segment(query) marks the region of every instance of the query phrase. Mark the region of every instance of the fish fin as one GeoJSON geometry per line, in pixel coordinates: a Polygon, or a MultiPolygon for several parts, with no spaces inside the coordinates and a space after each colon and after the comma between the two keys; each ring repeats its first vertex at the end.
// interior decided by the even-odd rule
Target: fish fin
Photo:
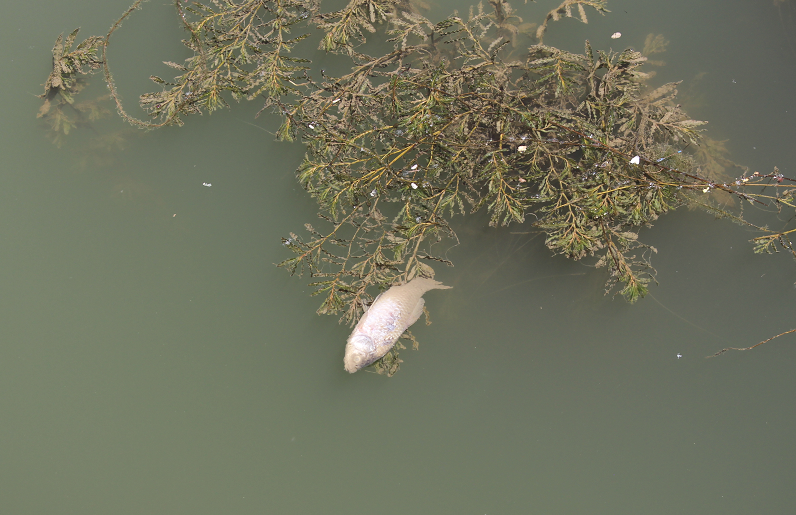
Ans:
{"type": "Polygon", "coordinates": [[[451,289],[452,287],[444,285],[439,281],[432,279],[421,277],[417,277],[406,283],[405,282],[405,286],[410,286],[417,289],[423,293],[433,289],[451,289]]]}
{"type": "Polygon", "coordinates": [[[423,312],[424,303],[424,299],[421,297],[416,305],[413,310],[409,317],[407,328],[412,325],[419,319],[423,312]]]}
{"type": "Polygon", "coordinates": [[[363,316],[370,308],[370,307],[374,305],[383,294],[383,292],[378,295],[371,301],[369,305],[365,306],[364,305],[363,316]]]}

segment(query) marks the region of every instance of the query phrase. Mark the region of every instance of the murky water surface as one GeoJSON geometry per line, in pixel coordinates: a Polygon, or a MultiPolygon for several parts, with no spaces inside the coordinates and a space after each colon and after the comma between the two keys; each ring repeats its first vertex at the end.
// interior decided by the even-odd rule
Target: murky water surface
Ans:
{"type": "MultiPolygon", "coordinates": [[[[641,236],[661,251],[654,258],[660,284],[637,306],[602,296],[603,272],[550,255],[541,239],[520,226],[497,230],[458,220],[462,243],[446,251],[457,267],[438,271],[438,277],[456,289],[427,294],[434,324],[416,329],[421,350],[404,352],[402,369],[395,378],[343,372],[342,355],[348,330],[331,317],[318,317],[304,281],[272,266],[288,256],[279,239],[314,219],[313,203],[294,182],[302,147],[273,142],[274,119],[253,117],[253,104],[190,120],[185,127],[144,134],[111,117],[56,148],[35,116],[55,36],[82,25],[82,35],[103,33],[128,2],[86,0],[78,2],[31,1],[6,8],[0,21],[2,102],[0,106],[0,292],[0,512],[11,514],[218,514],[313,513],[554,514],[789,513],[793,508],[796,339],[789,335],[751,351],[703,359],[725,346],[747,346],[796,326],[796,267],[788,256],[753,256],[745,229],[702,213],[685,211],[666,216],[641,236]]],[[[682,80],[682,102],[694,117],[710,120],[708,136],[726,143],[732,158],[764,173],[777,164],[787,176],[796,177],[796,101],[796,30],[794,1],[609,1],[610,15],[590,14],[589,26],[569,20],[552,26],[545,42],[578,51],[588,38],[596,48],[642,47],[647,34],[663,34],[670,42],[655,81],[682,80]]],[[[111,58],[121,93],[132,108],[137,95],[150,90],[148,75],[171,73],[160,62],[185,58],[171,6],[150,2],[115,35],[111,58]]],[[[539,21],[554,1],[516,6],[527,21],[539,21]]],[[[467,3],[432,6],[442,15],[467,3]]]]}

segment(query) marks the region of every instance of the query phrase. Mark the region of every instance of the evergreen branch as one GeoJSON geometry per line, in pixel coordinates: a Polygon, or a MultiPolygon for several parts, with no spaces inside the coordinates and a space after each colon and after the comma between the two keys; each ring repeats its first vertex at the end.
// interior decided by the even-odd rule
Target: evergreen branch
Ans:
{"type": "Polygon", "coordinates": [[[572,9],[575,5],[578,10],[578,14],[582,23],[589,23],[583,6],[588,6],[593,8],[601,15],[610,11],[605,8],[606,4],[606,0],[563,0],[559,6],[548,12],[543,22],[537,30],[536,35],[537,39],[541,42],[546,31],[549,21],[556,21],[560,20],[562,16],[567,17],[573,17],[572,9]]]}

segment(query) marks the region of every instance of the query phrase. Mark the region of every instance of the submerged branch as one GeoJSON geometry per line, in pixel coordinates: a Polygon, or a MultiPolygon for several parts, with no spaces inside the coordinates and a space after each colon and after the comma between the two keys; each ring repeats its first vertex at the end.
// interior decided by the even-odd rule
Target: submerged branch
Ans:
{"type": "Polygon", "coordinates": [[[710,358],[716,357],[730,350],[744,351],[753,349],[776,338],[792,333],[796,332],[796,329],[792,329],[779,334],[778,334],[749,347],[741,348],[737,348],[733,347],[725,348],[712,355],[705,357],[710,358]]]}
{"type": "MultiPolygon", "coordinates": [[[[607,269],[606,294],[616,290],[632,303],[645,295],[656,274],[650,260],[656,249],[638,240],[639,231],[680,206],[695,206],[763,233],[752,240],[756,252],[788,251],[796,258],[791,239],[796,227],[773,231],[750,223],[732,207],[748,204],[778,210],[795,209],[796,182],[778,172],[753,174],[722,156],[723,143],[701,137],[703,122],[689,118],[676,100],[678,82],[651,87],[647,56],[630,48],[620,52],[595,50],[587,40],[582,53],[567,52],[541,43],[550,23],[571,16],[587,23],[586,7],[606,14],[606,0],[564,0],[546,15],[526,50],[515,44],[531,30],[504,0],[473,6],[465,17],[456,13],[434,24],[404,0],[352,0],[340,11],[322,14],[317,0],[215,0],[174,3],[192,56],[180,63],[164,62],[179,75],[171,80],[150,77],[162,90],[140,96],[140,105],[155,121],[142,121],[126,113],[109,67],[108,52],[111,36],[145,0],[136,0],[101,38],[90,38],[71,51],[77,31],[55,42],[53,71],[45,84],[45,103],[39,114],[65,134],[77,123],[48,102],[57,93],[68,104],[80,87],[79,75],[100,67],[119,115],[134,126],[150,129],[183,122],[188,115],[207,113],[229,106],[229,100],[263,99],[259,113],[270,108],[283,120],[276,136],[283,140],[301,139],[308,149],[296,177],[319,206],[320,227],[307,226],[306,240],[293,233],[282,242],[295,256],[278,263],[292,274],[307,272],[312,279],[313,294],[324,298],[318,313],[342,313],[341,320],[354,323],[372,297],[367,290],[434,274],[430,262],[453,264],[432,250],[441,241],[459,242],[450,224],[451,217],[485,210],[492,226],[530,221],[551,251],[607,269]],[[322,70],[313,78],[309,60],[292,54],[319,27],[322,48],[337,55],[347,72],[336,77],[322,70]],[[743,171],[738,178],[721,173],[734,165],[743,171]]],[[[650,54],[666,46],[660,41],[644,51],[650,54]]],[[[388,369],[400,362],[395,356],[388,369]]]]}

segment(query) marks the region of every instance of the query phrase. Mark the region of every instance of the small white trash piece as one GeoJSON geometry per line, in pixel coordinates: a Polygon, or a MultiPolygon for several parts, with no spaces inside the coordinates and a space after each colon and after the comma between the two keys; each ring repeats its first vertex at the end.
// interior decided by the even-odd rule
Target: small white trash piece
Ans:
{"type": "Polygon", "coordinates": [[[640,163],[640,156],[636,155],[638,156],[633,157],[630,161],[630,163],[635,164],[637,164],[636,165],[640,163]]]}
{"type": "Polygon", "coordinates": [[[203,186],[207,187],[211,187],[212,185],[211,183],[203,182],[203,186]]]}
{"type": "Polygon", "coordinates": [[[616,32],[611,35],[612,40],[613,39],[617,39],[621,37],[623,35],[619,32],[616,32]]]}

